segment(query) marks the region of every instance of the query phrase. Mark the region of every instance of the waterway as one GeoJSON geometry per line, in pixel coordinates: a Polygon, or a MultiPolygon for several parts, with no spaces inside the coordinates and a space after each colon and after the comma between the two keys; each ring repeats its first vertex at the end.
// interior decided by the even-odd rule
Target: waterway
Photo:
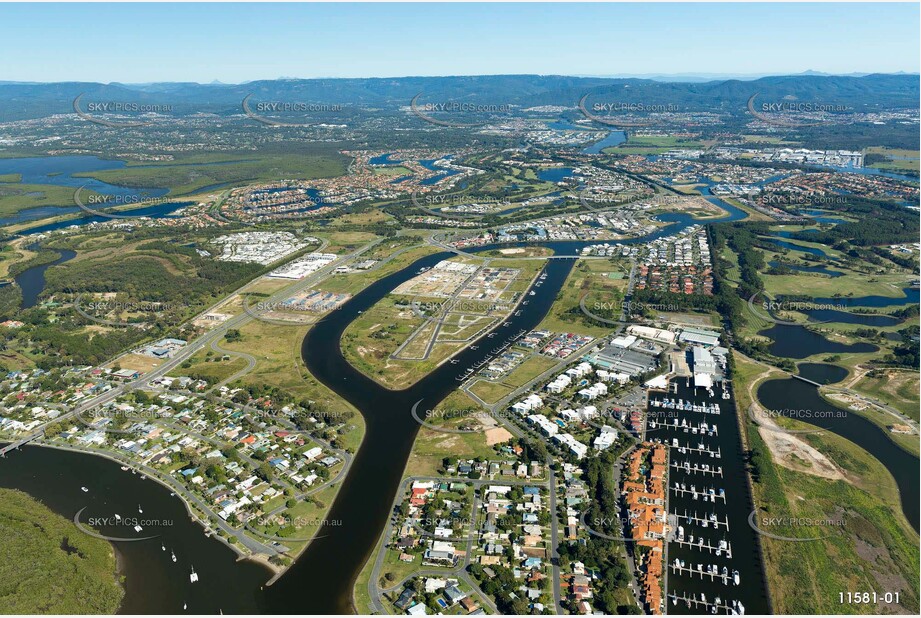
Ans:
{"type": "Polygon", "coordinates": [[[771,354],[780,357],[795,359],[802,359],[815,354],[843,354],[866,353],[878,351],[878,346],[864,342],[848,344],[833,341],[800,325],[775,324],[770,328],[763,330],[757,334],[771,338],[768,349],[771,354]]]}
{"type": "MultiPolygon", "coordinates": [[[[27,309],[36,305],[39,297],[45,286],[45,274],[49,267],[61,264],[76,257],[76,252],[69,249],[54,249],[60,254],[59,258],[52,262],[46,264],[30,267],[14,277],[15,282],[20,288],[22,296],[20,308],[27,309]]],[[[36,251],[40,248],[34,244],[28,247],[31,251],[36,251]]]]}
{"type": "MultiPolygon", "coordinates": [[[[112,518],[118,512],[123,522],[104,525],[95,520],[93,527],[103,534],[117,538],[157,537],[149,540],[115,543],[121,574],[125,576],[125,594],[119,614],[181,614],[185,603],[189,614],[257,613],[256,592],[272,575],[267,568],[251,561],[237,562],[237,554],[218,541],[206,537],[201,526],[190,519],[182,502],[161,484],[120,469],[119,464],[104,458],[49,448],[26,446],[0,460],[0,486],[18,489],[31,495],[59,514],[70,519],[83,508],[79,522],[87,526],[92,518],[112,518]],[[193,567],[200,581],[192,584],[189,577],[193,567]],[[141,533],[132,529],[135,522],[142,526],[141,533]],[[175,552],[177,561],[172,563],[171,552],[175,552]]],[[[289,611],[297,611],[295,603],[289,611]]]]}
{"type": "MultiPolygon", "coordinates": [[[[899,490],[902,510],[908,521],[917,532],[919,528],[919,487],[921,483],[918,458],[895,444],[885,430],[856,413],[833,405],[819,395],[818,389],[814,386],[793,378],[768,380],[758,388],[757,397],[762,406],[771,411],[789,410],[795,401],[795,408],[814,412],[812,418],[804,419],[798,415],[797,419],[828,430],[848,440],[874,456],[889,472],[895,480],[899,490]]],[[[801,365],[800,372],[813,380],[817,372],[807,367],[805,373],[801,365]]]]}
{"type": "Polygon", "coordinates": [[[802,245],[786,240],[782,240],[778,237],[783,233],[779,232],[770,236],[760,237],[771,243],[784,248],[826,258],[828,257],[825,251],[819,248],[802,245]]]}
{"type": "Polygon", "coordinates": [[[627,137],[625,131],[610,131],[605,137],[585,148],[580,152],[583,154],[601,154],[605,148],[614,147],[626,141],[627,137]]]}
{"type": "Polygon", "coordinates": [[[360,312],[366,311],[398,285],[416,275],[420,268],[430,267],[453,254],[446,252],[421,258],[407,268],[373,283],[309,332],[302,345],[302,358],[313,375],[345,398],[362,412],[366,422],[366,436],[327,518],[342,525],[327,525],[318,530],[318,537],[289,571],[261,597],[262,611],[287,614],[295,609],[300,613],[343,613],[352,611],[351,596],[354,580],[373,550],[386,521],[404,468],[419,428],[410,411],[418,400],[422,409],[434,406],[457,387],[474,364],[496,355],[512,338],[533,329],[548,311],[573,264],[573,260],[550,260],[545,268],[547,277],[538,296],[528,296],[529,304],[521,307],[521,315],[513,316],[493,331],[499,335],[493,339],[483,338],[456,356],[457,364],[445,363],[408,389],[397,391],[388,390],[350,365],[343,357],[339,345],[340,336],[360,312]]]}
{"type": "MultiPolygon", "coordinates": [[[[723,551],[718,557],[714,551],[672,541],[668,546],[668,594],[698,598],[702,592],[711,604],[718,595],[726,606],[733,600],[741,601],[747,614],[765,614],[769,609],[757,534],[746,522],[754,506],[743,463],[746,457],[742,449],[734,399],[729,388],[730,399],[723,399],[723,387],[716,386],[712,397],[703,389],[689,385],[684,378],[675,378],[670,383],[669,392],[650,392],[650,400],[677,399],[698,404],[719,404],[720,415],[650,406],[649,417],[665,421],[667,428],[658,427],[649,437],[673,445],[669,454],[669,486],[668,509],[672,523],[683,527],[686,541],[703,538],[705,545],[718,546],[720,541],[726,541],[732,553],[730,558],[723,551]],[[729,576],[727,580],[672,570],[675,559],[685,561],[685,567],[717,565],[719,572],[725,567],[729,576]],[[717,427],[716,435],[705,435],[669,425],[675,420],[697,427],[702,423],[717,427]],[[676,490],[676,483],[690,490],[693,485],[699,493],[713,487],[715,494],[725,491],[726,500],[704,501],[702,495],[676,490]],[[719,522],[728,522],[728,526],[689,520],[685,516],[708,518],[713,513],[719,522]],[[694,470],[705,466],[722,469],[719,475],[694,470]],[[679,451],[685,447],[698,448],[702,445],[709,452],[679,451]],[[735,585],[731,578],[733,570],[739,571],[739,585],[735,585]],[[688,464],[689,469],[671,466],[688,464]],[[710,454],[719,451],[719,458],[710,454]]],[[[668,613],[710,613],[702,607],[689,607],[679,599],[676,604],[668,597],[668,613]]]]}
{"type": "MultiPolygon", "coordinates": [[[[82,187],[100,194],[138,201],[147,198],[161,197],[167,193],[168,189],[158,188],[136,188],[114,185],[89,177],[74,176],[77,174],[126,168],[126,162],[117,160],[108,160],[86,155],[71,156],[0,158],[0,174],[20,174],[22,184],[31,185],[48,185],[77,188],[82,187]]],[[[39,207],[22,210],[11,216],[0,218],[0,226],[40,219],[49,216],[66,214],[80,210],[76,205],[58,208],[39,207]]]]}
{"type": "MultiPolygon", "coordinates": [[[[205,571],[206,552],[200,562],[196,552],[195,565],[204,582],[221,582],[210,587],[222,600],[188,607],[202,613],[254,611],[251,599],[255,597],[258,611],[270,613],[347,613],[352,611],[351,595],[355,579],[378,542],[419,426],[409,413],[414,403],[432,407],[459,386],[472,366],[496,355],[509,340],[534,328],[550,309],[575,259],[549,259],[544,271],[547,276],[536,296],[527,296],[528,305],[493,331],[500,336],[482,339],[456,356],[457,364],[445,363],[408,389],[397,391],[387,390],[351,366],[343,357],[338,342],[347,325],[402,283],[453,254],[446,251],[421,258],[402,270],[376,281],[307,333],[302,345],[302,358],[313,375],[358,408],[366,420],[366,436],[326,520],[342,525],[324,525],[316,539],[290,570],[272,586],[259,591],[264,574],[247,581],[222,576],[215,566],[205,571]]],[[[101,477],[95,465],[115,465],[92,456],[72,455],[73,460],[63,463],[55,452],[47,450],[49,466],[32,465],[46,458],[46,449],[27,448],[0,462],[0,484],[20,488],[40,498],[101,477]],[[28,461],[23,455],[35,453],[28,461]],[[23,470],[33,471],[31,478],[23,470]]],[[[125,601],[126,613],[176,613],[175,604],[164,610],[166,599],[173,603],[188,595],[187,572],[178,570],[152,587],[142,570],[149,568],[144,558],[129,551],[124,555],[131,580],[125,601]]],[[[662,216],[669,224],[650,236],[626,242],[639,243],[678,232],[694,221],[684,213],[662,216]]],[[[558,256],[575,256],[588,242],[549,243],[558,256]]],[[[131,474],[120,479],[111,476],[107,495],[129,494],[131,474]]],[[[50,507],[70,518],[83,504],[48,501],[50,507]]],[[[202,543],[215,547],[201,549],[190,540],[186,547],[194,552],[226,549],[215,541],[205,540],[199,528],[197,535],[202,543]]],[[[732,208],[726,220],[744,219],[745,212],[732,208]]],[[[145,494],[136,498],[146,504],[153,499],[145,494]]],[[[152,492],[157,487],[150,481],[146,481],[152,492]]],[[[140,546],[147,543],[119,543],[140,546]]]]}

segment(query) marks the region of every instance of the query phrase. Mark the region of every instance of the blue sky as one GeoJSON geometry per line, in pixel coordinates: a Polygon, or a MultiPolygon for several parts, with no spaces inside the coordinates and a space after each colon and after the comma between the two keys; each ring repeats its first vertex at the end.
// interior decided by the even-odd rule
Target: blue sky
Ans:
{"type": "Polygon", "coordinates": [[[778,4],[312,4],[0,4],[0,80],[135,82],[167,81],[234,82],[283,77],[367,77],[525,73],[587,75],[678,73],[781,74],[814,70],[832,73],[919,71],[919,4],[778,4]]]}

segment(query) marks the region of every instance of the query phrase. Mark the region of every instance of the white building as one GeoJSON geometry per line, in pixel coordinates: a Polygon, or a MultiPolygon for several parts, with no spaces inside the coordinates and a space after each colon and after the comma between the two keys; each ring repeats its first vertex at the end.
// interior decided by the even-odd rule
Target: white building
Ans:
{"type": "Polygon", "coordinates": [[[607,425],[603,425],[601,429],[601,433],[594,439],[593,444],[594,448],[599,451],[603,451],[613,445],[617,440],[618,435],[617,430],[607,425]]]}
{"type": "Polygon", "coordinates": [[[545,416],[537,414],[533,414],[528,417],[528,422],[537,426],[546,436],[550,437],[555,436],[559,429],[557,424],[551,421],[545,416]]]}
{"type": "Polygon", "coordinates": [[[557,435],[552,439],[562,446],[569,449],[578,459],[582,459],[588,451],[588,447],[575,439],[571,434],[566,433],[557,435]]]}

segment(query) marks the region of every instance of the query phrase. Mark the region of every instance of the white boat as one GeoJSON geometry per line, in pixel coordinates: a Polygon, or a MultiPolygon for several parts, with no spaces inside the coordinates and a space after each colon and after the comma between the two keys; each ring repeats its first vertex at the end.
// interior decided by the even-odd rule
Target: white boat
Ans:
{"type": "Polygon", "coordinates": [[[85,493],[88,493],[89,491],[87,487],[81,486],[81,490],[85,493]]]}
{"type": "Polygon", "coordinates": [[[187,608],[187,603],[184,603],[183,606],[183,610],[186,610],[187,608]]]}
{"type": "Polygon", "coordinates": [[[115,513],[114,516],[115,519],[119,521],[121,520],[121,516],[117,513],[115,513]]]}
{"type": "Polygon", "coordinates": [[[166,551],[165,544],[161,543],[161,549],[162,551],[166,551]]]}
{"type": "Polygon", "coordinates": [[[191,583],[195,583],[199,581],[199,577],[197,573],[194,571],[194,567],[192,567],[190,575],[190,581],[191,583]]]}
{"type": "Polygon", "coordinates": [[[138,506],[138,512],[139,514],[143,514],[143,511],[140,504],[138,506]]]}
{"type": "Polygon", "coordinates": [[[140,532],[144,529],[139,525],[135,525],[134,528],[136,532],[140,532]]]}
{"type": "Polygon", "coordinates": [[[174,552],[171,551],[171,558],[174,563],[178,560],[177,559],[174,552]]]}
{"type": "Polygon", "coordinates": [[[119,468],[123,471],[127,471],[130,469],[126,466],[122,466],[119,468]]]}
{"type": "Polygon", "coordinates": [[[733,570],[732,574],[733,578],[733,581],[735,585],[739,585],[740,581],[740,576],[738,570],[733,570]]]}

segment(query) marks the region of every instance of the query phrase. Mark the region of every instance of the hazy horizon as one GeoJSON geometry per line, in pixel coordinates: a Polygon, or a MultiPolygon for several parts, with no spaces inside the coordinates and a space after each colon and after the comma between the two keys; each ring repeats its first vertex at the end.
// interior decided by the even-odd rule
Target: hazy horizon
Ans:
{"type": "Polygon", "coordinates": [[[481,75],[653,76],[710,75],[742,76],[793,75],[809,71],[838,75],[873,73],[919,73],[919,5],[906,3],[788,4],[597,3],[587,4],[269,4],[72,4],[0,4],[0,54],[8,59],[0,81],[49,83],[78,81],[131,84],[178,82],[237,84],[295,76],[299,79],[370,78],[481,75]]]}

